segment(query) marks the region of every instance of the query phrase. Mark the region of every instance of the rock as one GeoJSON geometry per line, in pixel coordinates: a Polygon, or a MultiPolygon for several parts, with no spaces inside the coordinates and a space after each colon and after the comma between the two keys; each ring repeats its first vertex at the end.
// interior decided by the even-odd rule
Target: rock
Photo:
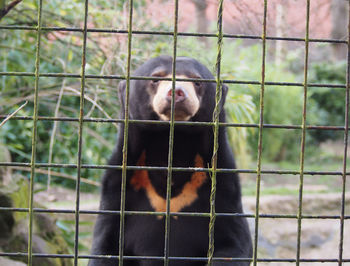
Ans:
{"type": "MultiPolygon", "coordinates": [[[[54,215],[47,213],[34,213],[33,218],[33,223],[32,246],[33,253],[50,254],[69,254],[68,245],[62,236],[62,233],[56,225],[54,215]]],[[[22,252],[27,253],[28,245],[28,223],[29,217],[27,212],[18,212],[2,211],[0,214],[0,249],[6,252],[22,252]]],[[[29,190],[28,181],[24,178],[13,176],[12,184],[0,187],[0,207],[11,207],[24,208],[28,206],[29,190]]],[[[72,260],[68,259],[53,258],[37,257],[33,257],[33,265],[48,266],[72,266],[72,260]]],[[[10,259],[26,263],[27,259],[25,256],[17,256],[10,259]]],[[[38,207],[42,208],[38,203],[34,203],[34,207],[38,207]]],[[[12,263],[8,264],[3,265],[16,265],[12,263]]]]}
{"type": "MultiPolygon", "coordinates": [[[[11,168],[2,166],[1,168],[0,166],[0,183],[1,183],[5,185],[9,184],[9,183],[11,179],[11,168]]],[[[3,143],[0,143],[0,162],[11,162],[11,156],[9,151],[3,143]]]]}
{"type": "Polygon", "coordinates": [[[0,266],[24,266],[28,265],[22,262],[17,261],[8,259],[4,257],[0,257],[0,266]]]}
{"type": "MultiPolygon", "coordinates": [[[[1,211],[0,214],[0,239],[3,238],[7,238],[11,235],[15,222],[13,212],[7,211],[1,211]]],[[[0,191],[0,206],[5,207],[10,207],[11,205],[11,198],[0,191]]]]}
{"type": "MultiPolygon", "coordinates": [[[[298,220],[295,218],[259,218],[258,258],[283,259],[295,259],[297,251],[298,227],[298,220]]],[[[340,228],[340,219],[302,219],[301,222],[300,254],[302,259],[337,259],[339,250],[340,228]]],[[[316,194],[314,195],[305,195],[303,199],[303,214],[312,215],[340,215],[341,194],[316,194]]],[[[260,213],[267,214],[288,214],[297,215],[298,203],[297,196],[278,196],[274,195],[261,197],[260,202],[260,213]]],[[[344,231],[343,258],[350,258],[350,221],[345,219],[344,231]]],[[[255,198],[243,198],[247,214],[255,211],[255,198]]],[[[255,219],[248,219],[252,234],[254,234],[255,219]]],[[[346,200],[347,212],[350,206],[350,194],[346,194],[346,200]]],[[[281,266],[286,266],[293,265],[290,263],[278,262],[273,264],[281,266]]],[[[320,265],[320,262],[310,263],[308,261],[307,266],[315,266],[320,265]]],[[[259,262],[259,265],[271,265],[274,263],[267,263],[259,262]]],[[[322,265],[329,266],[334,265],[334,263],[322,263],[322,265]]]]}

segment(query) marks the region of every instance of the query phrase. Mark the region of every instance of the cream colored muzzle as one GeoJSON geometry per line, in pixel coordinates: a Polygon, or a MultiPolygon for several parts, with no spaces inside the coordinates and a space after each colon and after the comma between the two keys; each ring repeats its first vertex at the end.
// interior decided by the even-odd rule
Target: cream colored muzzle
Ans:
{"type": "MultiPolygon", "coordinates": [[[[192,82],[176,81],[175,88],[175,112],[174,116],[176,121],[187,121],[196,114],[199,108],[200,103],[196,91],[192,82]]],[[[172,81],[160,81],[158,86],[157,91],[153,98],[152,102],[152,106],[154,110],[163,121],[169,121],[171,116],[170,108],[171,106],[171,101],[172,81]]],[[[177,78],[187,78],[189,77],[183,76],[177,76],[177,78]]],[[[166,77],[171,77],[170,75],[166,77]]]]}

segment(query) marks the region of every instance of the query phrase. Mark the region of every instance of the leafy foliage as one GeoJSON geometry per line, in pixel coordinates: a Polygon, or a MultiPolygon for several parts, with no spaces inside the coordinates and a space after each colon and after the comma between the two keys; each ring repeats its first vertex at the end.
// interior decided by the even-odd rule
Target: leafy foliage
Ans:
{"type": "MultiPolygon", "coordinates": [[[[73,252],[74,254],[75,237],[74,239],[75,229],[75,221],[73,220],[57,220],[56,223],[57,227],[61,230],[62,234],[62,236],[66,242],[68,246],[67,247],[72,255],[73,252]]],[[[79,232],[79,240],[80,240],[78,244],[79,245],[79,249],[80,253],[81,251],[85,252],[89,251],[89,247],[84,244],[81,240],[83,239],[91,236],[91,232],[79,232]]],[[[88,221],[80,221],[79,224],[80,227],[84,226],[86,227],[90,227],[90,229],[93,225],[93,223],[88,221]]]]}
{"type": "MultiPolygon", "coordinates": [[[[82,33],[74,31],[57,31],[43,30],[40,58],[40,73],[59,73],[80,74],[82,57],[82,33]]],[[[126,72],[127,50],[127,34],[89,32],[87,36],[86,73],[94,75],[113,75],[124,76],[126,72]]],[[[39,121],[38,133],[37,162],[76,163],[78,143],[78,122],[67,122],[39,121]]],[[[39,116],[79,118],[79,97],[81,86],[80,78],[56,77],[41,77],[39,84],[39,116]]],[[[261,81],[261,58],[262,48],[260,43],[248,46],[240,40],[224,39],[221,67],[221,78],[242,81],[261,81]]],[[[283,125],[300,125],[302,116],[303,92],[302,87],[282,86],[266,86],[264,104],[264,123],[283,125]]],[[[2,39],[0,48],[6,52],[0,54],[0,70],[6,72],[34,72],[36,35],[36,30],[5,30],[0,33],[2,39]]],[[[87,78],[85,85],[85,98],[84,113],[85,117],[116,118],[119,111],[118,96],[116,90],[118,79],[103,79],[87,78]]],[[[344,90],[317,88],[309,88],[308,123],[325,125],[342,123],[344,112],[344,90]]],[[[243,83],[230,84],[226,107],[228,122],[239,123],[259,123],[260,85],[248,85],[243,83]]],[[[14,110],[26,100],[30,103],[17,114],[30,117],[33,113],[34,78],[30,76],[5,76],[1,77],[0,114],[7,114],[14,110]]],[[[92,164],[105,164],[113,146],[117,129],[113,123],[86,123],[84,127],[84,136],[83,163],[92,164]]],[[[299,156],[300,132],[280,129],[264,129],[263,142],[263,158],[268,161],[297,160],[299,156]]],[[[81,28],[83,24],[84,2],[76,0],[53,1],[45,2],[43,12],[43,27],[60,27],[81,28]]],[[[0,139],[11,150],[12,160],[18,162],[26,162],[30,161],[31,147],[32,122],[24,120],[11,120],[0,129],[0,139]]],[[[127,28],[128,18],[128,9],[126,1],[102,1],[89,3],[88,28],[127,28]]],[[[145,35],[135,34],[132,39],[132,55],[131,66],[133,70],[148,58],[164,54],[172,54],[172,37],[161,35],[145,35]]],[[[177,55],[197,58],[214,73],[217,54],[216,38],[211,38],[205,43],[194,37],[178,36],[177,55]]],[[[240,167],[249,167],[250,154],[256,155],[258,137],[257,128],[237,127],[229,127],[229,136],[240,167]]],[[[2,20],[0,24],[13,25],[35,26],[37,17],[37,0],[22,2],[2,20]]],[[[293,63],[289,57],[295,57],[297,53],[289,53],[281,65],[276,65],[268,60],[266,66],[266,81],[303,82],[301,73],[291,71],[293,63]]],[[[318,83],[345,83],[344,64],[340,63],[336,66],[322,63],[312,66],[310,81],[318,83]]],[[[134,8],[134,28],[148,30],[173,31],[172,19],[166,22],[155,22],[149,15],[145,15],[146,1],[136,1],[134,8]]],[[[100,176],[91,170],[83,169],[81,176],[98,180],[100,176]]],[[[54,182],[73,187],[74,181],[53,177],[54,182]]],[[[69,168],[59,168],[55,170],[74,176],[77,170],[69,168]]],[[[311,136],[319,141],[329,137],[318,134],[311,136]]],[[[44,182],[48,177],[42,174],[37,177],[44,182]]],[[[82,189],[91,189],[89,185],[82,189]]]]}
{"type": "MultiPolygon", "coordinates": [[[[345,117],[345,89],[340,88],[314,87],[309,88],[311,99],[315,102],[317,115],[317,124],[324,125],[343,126],[345,117]]],[[[341,61],[336,63],[324,62],[316,63],[311,66],[311,73],[310,82],[322,84],[346,84],[346,61],[341,61]]],[[[320,142],[329,139],[335,139],[343,137],[343,131],[314,131],[312,134],[316,141],[320,142]]]]}

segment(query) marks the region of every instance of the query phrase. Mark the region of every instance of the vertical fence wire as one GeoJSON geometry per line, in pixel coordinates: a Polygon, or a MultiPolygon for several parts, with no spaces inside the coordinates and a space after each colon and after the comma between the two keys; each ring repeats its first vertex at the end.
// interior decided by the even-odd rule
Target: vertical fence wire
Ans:
{"type": "Polygon", "coordinates": [[[259,131],[257,163],[257,167],[256,190],[256,198],[255,225],[254,237],[253,258],[253,265],[256,266],[257,264],[258,243],[259,221],[260,197],[261,174],[262,154],[262,140],[263,134],[264,112],[264,103],[265,81],[265,74],[266,52],[266,37],[267,15],[267,6],[268,0],[264,0],[263,22],[262,37],[262,62],[261,77],[261,81],[259,111],[259,131]]]}
{"type": "Polygon", "coordinates": [[[345,117],[344,140],[343,164],[342,175],[342,192],[341,205],[340,228],[340,235],[339,248],[338,265],[341,266],[343,261],[343,247],[344,233],[345,211],[345,198],[347,173],[346,175],[347,167],[347,162],[348,138],[349,134],[348,130],[349,126],[349,105],[350,105],[349,101],[350,95],[349,97],[350,91],[350,2],[349,0],[348,21],[348,32],[347,55],[347,61],[346,82],[346,86],[345,109],[345,117]]]}
{"type": "MultiPolygon", "coordinates": [[[[222,25],[223,0],[218,0],[217,36],[216,83],[216,103],[213,115],[213,128],[214,134],[212,164],[210,171],[211,182],[209,234],[209,244],[207,258],[208,265],[212,265],[214,253],[214,228],[216,215],[215,210],[215,203],[218,143],[220,103],[222,92],[222,82],[220,78],[220,70],[223,38],[222,25]]],[[[36,163],[37,133],[39,101],[38,97],[40,72],[40,50],[42,27],[42,0],[38,0],[38,8],[35,71],[33,75],[35,79],[34,92],[34,107],[32,119],[33,120],[31,160],[30,165],[30,183],[28,216],[29,220],[28,237],[28,265],[32,266],[33,253],[32,249],[33,241],[33,218],[35,210],[33,206],[34,198],[34,183],[36,163]]],[[[171,185],[173,166],[174,127],[176,71],[176,65],[178,26],[178,0],[174,0],[175,4],[174,17],[173,45],[171,117],[170,121],[168,163],[167,170],[167,184],[165,226],[164,261],[165,266],[169,265],[170,215],[171,185]]],[[[296,259],[288,261],[298,264],[303,261],[313,261],[300,259],[301,247],[301,230],[303,215],[303,205],[304,158],[306,133],[307,128],[306,123],[308,78],[309,38],[310,0],[306,0],[307,5],[306,16],[305,50],[304,65],[304,87],[302,124],[300,128],[302,132],[301,141],[299,183],[298,212],[296,216],[298,224],[297,233],[297,244],[296,259]]],[[[124,134],[122,172],[121,201],[120,212],[119,265],[123,265],[124,242],[126,183],[129,116],[129,98],[131,55],[133,0],[129,0],[128,50],[127,61],[125,101],[124,134]]],[[[262,157],[262,142],[264,123],[264,103],[265,79],[266,44],[267,10],[268,0],[264,0],[262,44],[262,65],[261,74],[259,130],[256,187],[256,201],[254,242],[253,265],[257,265],[258,259],[259,218],[260,192],[262,157]]],[[[78,136],[78,152],[76,188],[75,217],[75,230],[74,253],[74,265],[78,266],[78,258],[80,199],[80,188],[82,161],[82,139],[84,119],[84,101],[86,52],[87,36],[88,0],[85,0],[85,7],[84,26],[82,30],[83,36],[81,75],[80,106],[78,136]]],[[[340,234],[338,259],[334,260],[341,266],[344,261],[343,254],[345,213],[345,200],[347,167],[347,159],[349,116],[350,72],[350,2],[349,9],[347,68],[345,108],[344,145],[342,180],[341,213],[338,217],[340,224],[340,234]]]]}
{"type": "Polygon", "coordinates": [[[168,158],[167,177],[166,200],[166,208],[165,225],[164,262],[164,266],[167,266],[169,263],[169,254],[170,232],[170,213],[171,209],[170,208],[171,194],[172,172],[173,155],[174,137],[174,129],[175,123],[174,125],[175,113],[175,97],[176,75],[176,67],[177,45],[178,19],[178,0],[174,0],[174,21],[173,44],[173,48],[172,71],[172,81],[171,104],[171,113],[169,135],[169,143],[168,158]]]}
{"type": "Polygon", "coordinates": [[[40,70],[40,57],[41,37],[42,15],[42,0],[39,0],[38,3],[37,31],[36,49],[35,73],[34,96],[33,124],[32,137],[32,141],[31,164],[30,162],[31,169],[30,173],[29,200],[29,211],[28,216],[29,214],[28,237],[28,257],[27,261],[29,266],[33,265],[32,264],[32,254],[33,232],[33,217],[34,187],[35,171],[37,136],[38,109],[39,108],[38,103],[39,80],[40,70]]]}
{"type": "Polygon", "coordinates": [[[301,231],[303,203],[303,192],[304,172],[305,150],[306,128],[307,105],[308,73],[309,49],[309,32],[310,10],[310,0],[306,0],[306,18],[305,41],[305,46],[304,69],[304,88],[303,103],[302,126],[302,131],[300,157],[300,170],[299,185],[298,208],[298,212],[297,216],[298,221],[297,230],[297,242],[296,261],[296,265],[300,265],[300,258],[301,236],[301,231]]]}
{"type": "Polygon", "coordinates": [[[128,41],[126,79],[125,99],[124,128],[123,150],[122,151],[123,156],[122,163],[122,173],[121,196],[120,214],[119,251],[119,266],[123,265],[124,242],[125,216],[125,209],[126,189],[127,167],[128,138],[129,120],[129,101],[130,79],[131,57],[132,35],[133,10],[133,0],[129,0],[129,6],[128,29],[128,41]]]}
{"type": "Polygon", "coordinates": [[[80,212],[79,213],[80,206],[80,185],[81,179],[82,157],[82,147],[83,141],[82,137],[83,133],[84,106],[85,84],[85,76],[86,56],[87,34],[87,28],[88,6],[88,0],[85,0],[84,15],[83,38],[82,51],[81,74],[80,102],[79,116],[78,137],[78,148],[77,169],[76,192],[75,217],[75,227],[74,250],[74,266],[78,265],[79,240],[79,222],[80,216],[79,218],[80,212]]]}
{"type": "Polygon", "coordinates": [[[219,130],[219,115],[221,110],[220,105],[222,94],[222,84],[220,79],[221,69],[221,60],[223,40],[222,22],[223,8],[223,0],[219,0],[218,12],[217,19],[217,47],[216,70],[216,86],[215,107],[213,115],[214,129],[213,127],[214,134],[213,145],[212,166],[210,174],[211,178],[210,208],[210,212],[209,231],[209,244],[207,258],[208,256],[208,266],[211,266],[214,254],[215,249],[214,240],[215,236],[214,233],[216,216],[215,209],[216,187],[217,160],[219,144],[218,142],[219,130]]]}

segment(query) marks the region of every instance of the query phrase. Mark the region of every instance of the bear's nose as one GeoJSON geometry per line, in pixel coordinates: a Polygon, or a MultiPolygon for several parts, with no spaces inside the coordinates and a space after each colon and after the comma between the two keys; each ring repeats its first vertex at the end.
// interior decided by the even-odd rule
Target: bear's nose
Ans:
{"type": "MultiPolygon", "coordinates": [[[[175,90],[175,103],[181,102],[185,100],[186,98],[186,94],[184,90],[180,87],[176,87],[175,90]]],[[[172,96],[172,89],[170,89],[167,94],[166,97],[167,101],[171,102],[172,96]]]]}

